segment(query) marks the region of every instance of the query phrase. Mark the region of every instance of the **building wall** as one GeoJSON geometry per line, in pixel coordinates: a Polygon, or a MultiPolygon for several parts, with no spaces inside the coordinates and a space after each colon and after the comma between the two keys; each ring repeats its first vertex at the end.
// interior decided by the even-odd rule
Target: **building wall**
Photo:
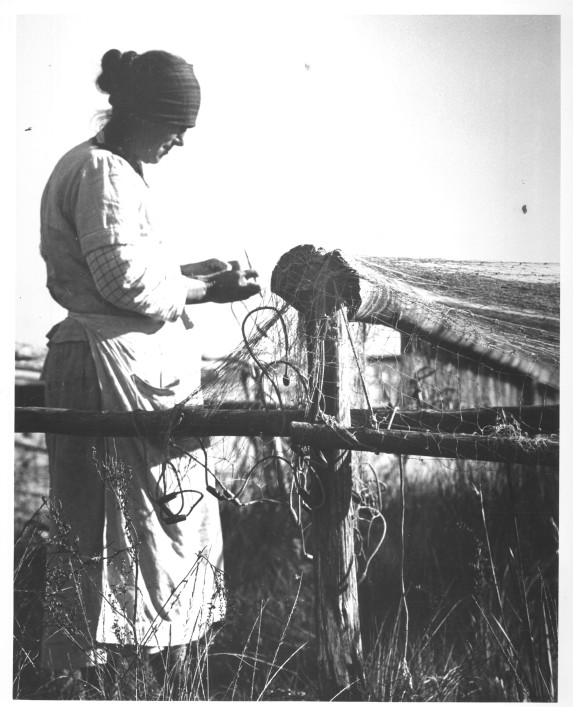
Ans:
{"type": "Polygon", "coordinates": [[[450,410],[467,408],[554,404],[559,402],[559,391],[548,387],[520,374],[509,372],[500,373],[488,366],[418,341],[402,341],[401,352],[379,356],[371,355],[366,368],[368,382],[373,404],[381,405],[388,404],[405,409],[421,409],[426,408],[450,410]]]}

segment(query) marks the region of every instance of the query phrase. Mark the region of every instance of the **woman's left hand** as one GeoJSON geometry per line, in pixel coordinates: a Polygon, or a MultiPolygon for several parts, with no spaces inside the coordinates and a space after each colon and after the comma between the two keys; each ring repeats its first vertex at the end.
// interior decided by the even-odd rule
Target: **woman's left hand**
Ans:
{"type": "Polygon", "coordinates": [[[258,275],[257,271],[250,269],[242,270],[236,261],[230,262],[231,270],[216,274],[204,280],[208,287],[204,302],[227,303],[244,300],[261,292],[261,288],[259,284],[254,281],[258,275]]]}
{"type": "Polygon", "coordinates": [[[208,278],[214,274],[226,271],[229,267],[228,263],[215,258],[211,258],[200,262],[181,265],[181,272],[184,276],[199,279],[204,278],[208,278]]]}

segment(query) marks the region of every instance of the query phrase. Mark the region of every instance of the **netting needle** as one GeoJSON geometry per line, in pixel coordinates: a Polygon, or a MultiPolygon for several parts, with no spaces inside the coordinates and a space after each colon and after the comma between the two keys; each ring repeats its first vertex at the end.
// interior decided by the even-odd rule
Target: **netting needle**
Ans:
{"type": "MultiPolygon", "coordinates": [[[[252,265],[250,259],[246,250],[245,248],[244,251],[244,252],[249,269],[253,270],[252,265]]],[[[256,276],[252,279],[256,282],[257,278],[256,276]]]]}

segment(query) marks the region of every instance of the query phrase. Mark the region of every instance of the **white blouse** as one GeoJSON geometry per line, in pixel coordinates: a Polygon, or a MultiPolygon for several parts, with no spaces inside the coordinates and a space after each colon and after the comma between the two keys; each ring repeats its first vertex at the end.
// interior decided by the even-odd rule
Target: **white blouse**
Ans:
{"type": "Polygon", "coordinates": [[[150,223],[147,206],[147,186],[142,178],[124,158],[98,145],[97,138],[78,145],[60,159],[46,185],[41,202],[41,253],[47,264],[47,285],[53,298],[71,312],[101,314],[137,314],[163,321],[174,321],[183,313],[187,291],[187,285],[178,265],[168,258],[160,239],[154,232],[150,223]]]}

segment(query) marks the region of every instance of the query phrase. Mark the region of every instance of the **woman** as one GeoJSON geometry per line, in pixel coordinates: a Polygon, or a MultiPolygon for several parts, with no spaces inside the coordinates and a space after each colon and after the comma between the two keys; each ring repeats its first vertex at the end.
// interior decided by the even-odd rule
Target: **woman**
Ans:
{"type": "MultiPolygon", "coordinates": [[[[191,66],[181,58],[159,50],[140,54],[110,50],[102,57],[102,71],[95,85],[108,95],[112,107],[106,124],[96,137],[73,148],[57,164],[46,186],[41,203],[41,252],[47,267],[47,286],[53,298],[68,311],[68,317],[49,332],[49,350],[44,371],[46,406],[88,410],[168,410],[180,403],[201,402],[199,352],[184,305],[243,300],[259,292],[255,272],[216,259],[180,266],[171,263],[149,221],[142,165],[161,161],[174,146],[182,146],[184,133],[195,125],[200,103],[200,89],[191,66]]],[[[183,647],[199,639],[224,610],[221,582],[222,546],[217,500],[205,489],[204,449],[200,440],[171,440],[168,430],[162,439],[47,436],[54,526],[47,599],[48,624],[42,653],[42,665],[55,673],[72,672],[102,664],[118,649],[153,655],[158,666],[170,655],[179,661],[183,647]]]]}

